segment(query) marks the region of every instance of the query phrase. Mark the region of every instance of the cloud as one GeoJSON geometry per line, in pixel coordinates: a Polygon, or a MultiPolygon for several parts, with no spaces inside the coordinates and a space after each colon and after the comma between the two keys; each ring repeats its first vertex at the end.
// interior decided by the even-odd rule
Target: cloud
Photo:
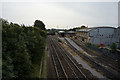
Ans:
{"type": "Polygon", "coordinates": [[[120,0],[1,0],[1,2],[118,2],[120,0]]]}
{"type": "Polygon", "coordinates": [[[33,2],[5,2],[1,5],[3,5],[3,18],[7,19],[13,22],[16,22],[20,24],[33,25],[33,23],[36,19],[40,19],[41,20],[45,23],[47,28],[56,28],[58,26],[60,28],[65,28],[69,27],[70,28],[75,26],[79,26],[83,24],[85,24],[89,26],[95,26],[104,25],[117,26],[117,16],[118,18],[117,11],[117,3],[112,3],[114,2],[108,3],[110,2],[106,3],[92,2],[91,3],[87,2],[56,2],[45,2],[41,3],[33,2]]]}

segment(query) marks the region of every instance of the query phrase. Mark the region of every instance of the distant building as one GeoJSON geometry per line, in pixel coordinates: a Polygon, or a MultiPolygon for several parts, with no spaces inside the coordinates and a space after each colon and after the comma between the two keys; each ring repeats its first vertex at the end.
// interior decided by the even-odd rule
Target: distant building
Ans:
{"type": "Polygon", "coordinates": [[[116,28],[115,31],[115,33],[114,33],[112,41],[116,43],[117,47],[120,48],[120,28],[116,28]]]}
{"type": "Polygon", "coordinates": [[[106,46],[110,46],[113,42],[117,44],[117,47],[120,47],[120,28],[108,27],[95,27],[91,28],[81,29],[77,30],[77,36],[81,37],[82,40],[89,43],[98,45],[102,44],[106,46]]]}
{"type": "Polygon", "coordinates": [[[65,31],[58,31],[58,33],[60,37],[64,37],[65,35],[65,31]]]}
{"type": "Polygon", "coordinates": [[[58,32],[59,36],[64,37],[71,37],[76,35],[76,32],[74,31],[60,31],[58,32]]]}
{"type": "Polygon", "coordinates": [[[71,37],[76,36],[76,32],[74,31],[67,31],[65,36],[67,36],[71,37]]]}
{"type": "Polygon", "coordinates": [[[91,28],[86,28],[84,29],[79,29],[75,30],[77,31],[76,36],[78,37],[82,37],[80,38],[84,41],[87,40],[87,36],[88,38],[87,34],[89,30],[90,32],[91,28]]]}

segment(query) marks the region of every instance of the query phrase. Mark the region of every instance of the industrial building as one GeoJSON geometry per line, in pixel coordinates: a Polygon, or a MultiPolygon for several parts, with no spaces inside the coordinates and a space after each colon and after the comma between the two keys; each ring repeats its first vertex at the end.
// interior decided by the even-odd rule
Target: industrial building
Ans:
{"type": "Polygon", "coordinates": [[[119,27],[115,29],[115,32],[113,36],[112,42],[115,42],[118,48],[120,48],[120,27],[119,27]]]}
{"type": "Polygon", "coordinates": [[[77,36],[81,38],[83,42],[84,41],[88,43],[99,45],[102,44],[106,46],[110,46],[113,42],[117,44],[117,47],[120,47],[120,28],[108,27],[92,27],[94,28],[89,28],[81,29],[77,30],[77,36]]]}

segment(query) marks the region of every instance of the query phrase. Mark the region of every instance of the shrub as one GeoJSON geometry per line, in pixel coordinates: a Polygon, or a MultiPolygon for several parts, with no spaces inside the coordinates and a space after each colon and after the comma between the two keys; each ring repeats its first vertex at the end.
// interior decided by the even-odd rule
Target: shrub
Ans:
{"type": "Polygon", "coordinates": [[[87,43],[88,46],[91,46],[91,43],[87,43]]]}
{"type": "Polygon", "coordinates": [[[62,42],[59,38],[58,41],[58,42],[62,42]]]}
{"type": "Polygon", "coordinates": [[[110,52],[114,53],[115,51],[116,53],[117,48],[115,43],[112,43],[111,47],[110,45],[110,52]]]}
{"type": "Polygon", "coordinates": [[[14,23],[10,23],[3,19],[2,22],[2,53],[2,78],[3,80],[7,80],[11,78],[19,78],[17,79],[22,80],[26,78],[31,78],[31,73],[33,72],[34,74],[35,68],[34,69],[33,65],[38,65],[39,67],[41,58],[44,55],[45,47],[46,29],[42,30],[39,25],[39,27],[25,26],[24,25],[20,26],[20,25],[14,23]]]}

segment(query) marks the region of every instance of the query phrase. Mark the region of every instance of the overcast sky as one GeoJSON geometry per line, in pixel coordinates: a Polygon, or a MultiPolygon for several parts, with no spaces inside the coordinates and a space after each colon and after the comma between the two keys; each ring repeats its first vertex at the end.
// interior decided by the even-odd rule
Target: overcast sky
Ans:
{"type": "Polygon", "coordinates": [[[1,13],[0,11],[0,15],[2,15],[2,18],[6,19],[11,22],[16,22],[14,23],[29,25],[33,25],[34,21],[38,19],[44,22],[46,26],[46,28],[71,28],[83,25],[86,25],[90,27],[101,26],[114,26],[114,27],[118,26],[118,2],[54,2],[56,1],[50,2],[43,2],[33,1],[31,0],[27,2],[21,1],[23,2],[16,2],[13,0],[13,2],[9,2],[6,0],[0,3],[0,4],[2,11],[1,13]]]}

